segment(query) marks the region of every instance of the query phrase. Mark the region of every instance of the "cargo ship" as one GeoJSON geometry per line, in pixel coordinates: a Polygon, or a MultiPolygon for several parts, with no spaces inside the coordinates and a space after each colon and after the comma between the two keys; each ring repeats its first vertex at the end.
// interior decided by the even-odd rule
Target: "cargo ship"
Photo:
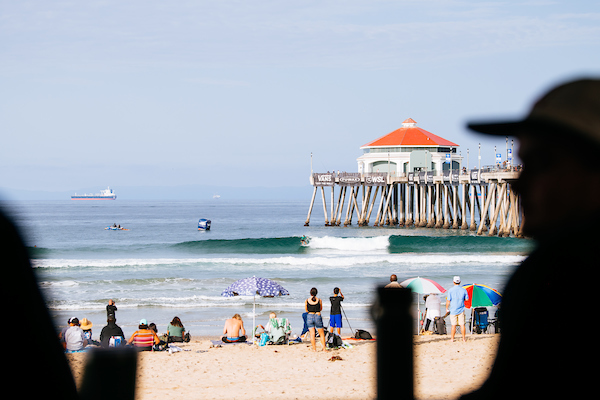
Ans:
{"type": "Polygon", "coordinates": [[[78,195],[76,194],[71,196],[71,200],[114,200],[116,199],[116,195],[113,190],[109,188],[105,190],[101,190],[101,194],[88,194],[78,195]]]}

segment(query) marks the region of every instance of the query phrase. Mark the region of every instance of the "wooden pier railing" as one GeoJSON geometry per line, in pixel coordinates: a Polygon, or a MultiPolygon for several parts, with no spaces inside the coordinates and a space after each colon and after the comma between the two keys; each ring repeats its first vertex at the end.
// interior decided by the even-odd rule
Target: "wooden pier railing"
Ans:
{"type": "Polygon", "coordinates": [[[320,188],[324,215],[325,226],[347,226],[352,224],[353,220],[360,226],[369,225],[372,219],[374,226],[410,226],[444,229],[468,229],[479,234],[522,237],[522,213],[519,196],[511,187],[519,175],[518,171],[485,168],[468,171],[445,171],[440,175],[424,171],[398,176],[386,173],[313,173],[309,180],[314,187],[305,226],[309,225],[317,193],[320,188]],[[325,189],[327,186],[330,192],[329,206],[325,189]]]}

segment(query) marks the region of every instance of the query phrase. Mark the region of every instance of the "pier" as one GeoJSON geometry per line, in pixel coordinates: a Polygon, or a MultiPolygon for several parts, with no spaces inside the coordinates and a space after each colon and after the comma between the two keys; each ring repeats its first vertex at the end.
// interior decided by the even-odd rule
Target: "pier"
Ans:
{"type": "Polygon", "coordinates": [[[318,193],[321,196],[325,226],[339,227],[352,225],[365,226],[425,227],[435,229],[457,229],[474,231],[478,235],[522,237],[522,223],[523,219],[519,196],[511,187],[520,175],[518,171],[493,167],[485,167],[480,169],[464,170],[424,171],[418,171],[409,173],[381,172],[351,173],[339,172],[314,173],[309,177],[313,190],[305,226],[309,226],[318,193]]]}

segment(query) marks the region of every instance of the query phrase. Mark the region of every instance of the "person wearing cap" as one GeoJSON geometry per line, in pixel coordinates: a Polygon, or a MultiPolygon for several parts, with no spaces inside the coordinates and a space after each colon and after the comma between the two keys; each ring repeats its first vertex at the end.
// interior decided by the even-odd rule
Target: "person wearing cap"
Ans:
{"type": "Polygon", "coordinates": [[[575,338],[573,329],[565,328],[562,332],[541,330],[545,323],[583,328],[583,333],[593,333],[578,323],[574,311],[574,295],[578,304],[595,304],[597,300],[595,290],[570,291],[566,279],[573,277],[584,279],[592,276],[599,267],[598,244],[600,240],[600,79],[578,79],[555,86],[536,102],[527,116],[516,120],[485,123],[469,123],[468,128],[482,133],[516,137],[519,142],[519,154],[523,168],[518,180],[512,187],[520,194],[523,211],[523,233],[535,240],[535,248],[511,276],[503,292],[502,309],[499,319],[501,334],[496,356],[489,376],[480,389],[465,396],[464,399],[482,399],[505,398],[516,394],[523,398],[584,398],[596,390],[595,369],[589,366],[596,353],[597,344],[580,336],[575,338]],[[551,300],[548,306],[540,306],[543,298],[551,300]],[[536,334],[526,334],[529,327],[537,330],[536,334]]]}
{"type": "Polygon", "coordinates": [[[465,301],[469,299],[468,293],[465,288],[460,286],[461,280],[459,276],[454,276],[453,280],[454,286],[447,291],[446,302],[446,314],[450,313],[451,325],[451,337],[450,341],[453,342],[455,337],[456,327],[460,325],[462,339],[464,343],[466,340],[465,317],[464,308],[465,310],[465,301]]]}
{"type": "Polygon", "coordinates": [[[80,326],[79,318],[72,318],[70,324],[72,325],[66,331],[64,336],[65,344],[66,344],[65,348],[67,352],[75,352],[82,351],[86,347],[87,343],[84,333],[80,326]]]}
{"type": "Polygon", "coordinates": [[[148,328],[148,323],[146,319],[142,319],[139,325],[139,329],[133,333],[129,340],[128,339],[127,345],[132,345],[141,351],[152,351],[154,344],[159,344],[160,340],[154,331],[148,328]]]}

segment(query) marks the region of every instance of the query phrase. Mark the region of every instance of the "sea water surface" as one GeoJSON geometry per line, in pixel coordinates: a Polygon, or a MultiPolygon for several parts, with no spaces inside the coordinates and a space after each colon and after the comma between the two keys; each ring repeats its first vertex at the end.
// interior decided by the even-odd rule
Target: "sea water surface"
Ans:
{"type": "Polygon", "coordinates": [[[30,252],[39,283],[57,327],[65,326],[70,317],[87,318],[94,323],[93,334],[96,339],[106,322],[106,304],[112,298],[118,307],[117,322],[128,336],[134,332],[141,318],[156,323],[162,334],[173,317],[178,315],[191,335],[217,336],[221,333],[224,321],[238,312],[249,329],[254,321],[265,324],[271,311],[290,319],[294,332],[299,334],[302,328],[303,303],[312,287],[318,288],[320,297],[324,300],[324,323],[328,322],[330,296],[334,287],[339,287],[344,295],[343,336],[357,329],[374,330],[370,310],[376,286],[388,283],[390,274],[397,274],[400,280],[418,276],[432,279],[449,289],[454,275],[460,275],[463,283],[483,283],[502,291],[507,279],[532,248],[532,243],[525,239],[478,236],[469,231],[392,227],[326,227],[314,213],[309,227],[304,227],[309,201],[234,201],[212,199],[200,201],[32,201],[3,203],[4,208],[20,228],[30,252]],[[291,295],[276,298],[222,297],[221,292],[234,281],[251,276],[273,279],[286,288],[291,295]],[[211,231],[197,231],[198,218],[212,219],[211,231]],[[115,222],[128,229],[121,231],[104,230],[115,222]],[[308,247],[302,247],[299,239],[303,234],[311,238],[308,247]]]}

